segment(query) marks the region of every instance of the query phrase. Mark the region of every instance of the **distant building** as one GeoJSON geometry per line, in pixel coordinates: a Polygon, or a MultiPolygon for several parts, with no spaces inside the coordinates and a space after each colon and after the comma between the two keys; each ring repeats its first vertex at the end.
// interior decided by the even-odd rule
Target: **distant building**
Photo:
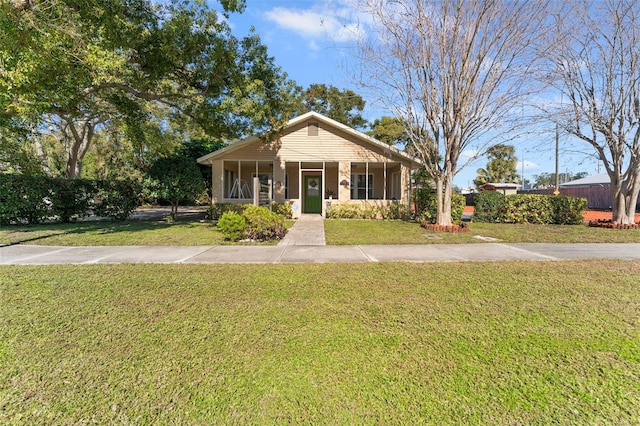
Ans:
{"type": "Polygon", "coordinates": [[[520,185],[515,183],[486,183],[482,185],[481,184],[480,189],[486,191],[494,191],[502,193],[504,195],[508,195],[517,194],[520,185]]]}
{"type": "Polygon", "coordinates": [[[560,184],[560,188],[587,188],[595,186],[599,187],[610,186],[610,178],[608,174],[604,173],[605,174],[600,174],[586,177],[579,179],[560,184]]]}

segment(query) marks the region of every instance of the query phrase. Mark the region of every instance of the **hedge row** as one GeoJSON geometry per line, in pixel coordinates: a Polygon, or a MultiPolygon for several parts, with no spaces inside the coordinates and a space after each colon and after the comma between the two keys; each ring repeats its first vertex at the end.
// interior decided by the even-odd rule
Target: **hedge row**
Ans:
{"type": "MultiPolygon", "coordinates": [[[[232,212],[241,215],[247,207],[254,205],[252,204],[216,203],[208,208],[204,219],[218,221],[225,212],[232,212]]],[[[271,211],[272,211],[286,219],[291,219],[293,214],[292,206],[291,203],[285,202],[284,203],[272,202],[271,205],[271,211]]]]}
{"type": "Polygon", "coordinates": [[[98,216],[108,217],[114,220],[124,220],[133,212],[138,205],[140,188],[137,182],[126,180],[96,180],[52,178],[45,176],[34,176],[14,174],[0,174],[0,224],[4,225],[13,224],[35,224],[47,221],[60,222],[69,222],[92,213],[98,216]]]}
{"type": "Polygon", "coordinates": [[[516,194],[506,196],[494,191],[484,191],[477,194],[475,200],[475,209],[473,220],[477,222],[524,223],[574,225],[584,223],[582,213],[587,207],[587,200],[582,198],[563,196],[544,195],[516,194]]]}
{"type": "Polygon", "coordinates": [[[365,204],[337,203],[333,203],[327,211],[327,218],[334,219],[368,219],[373,220],[377,219],[388,220],[408,220],[410,217],[408,206],[397,203],[392,203],[387,206],[377,206],[365,204]]]}

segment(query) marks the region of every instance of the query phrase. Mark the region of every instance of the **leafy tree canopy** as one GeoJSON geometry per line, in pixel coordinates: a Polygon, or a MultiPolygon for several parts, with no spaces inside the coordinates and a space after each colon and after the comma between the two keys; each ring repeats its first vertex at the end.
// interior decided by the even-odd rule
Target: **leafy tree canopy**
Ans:
{"type": "Polygon", "coordinates": [[[516,172],[517,162],[515,155],[515,149],[512,145],[496,144],[487,150],[488,163],[485,169],[477,169],[478,177],[473,181],[477,187],[489,182],[515,182],[519,180],[519,176],[516,172]]]}
{"type": "MultiPolygon", "coordinates": [[[[546,172],[542,173],[533,175],[534,181],[534,187],[539,188],[550,188],[555,186],[555,173],[546,172]]],[[[559,183],[563,183],[583,178],[588,176],[587,172],[582,171],[577,173],[565,172],[558,174],[558,179],[559,183]]]]}
{"type": "MultiPolygon", "coordinates": [[[[0,124],[17,117],[30,131],[32,141],[44,133],[54,133],[66,148],[66,175],[72,177],[80,173],[82,161],[96,131],[118,125],[128,138],[147,138],[150,133],[140,129],[143,123],[155,121],[160,130],[165,122],[154,114],[153,108],[163,108],[168,118],[175,117],[201,127],[208,137],[230,139],[272,128],[277,129],[289,118],[292,92],[295,88],[267,54],[266,48],[254,33],[242,38],[234,37],[228,25],[215,9],[202,2],[131,0],[84,1],[64,0],[33,1],[3,2],[0,6],[0,124]]],[[[242,11],[245,2],[236,0],[221,0],[223,15],[242,11]]]]}
{"type": "Polygon", "coordinates": [[[403,120],[397,117],[382,116],[381,118],[374,120],[371,124],[371,130],[365,132],[369,135],[380,141],[388,144],[392,146],[399,145],[406,146],[410,143],[410,139],[405,127],[406,125],[403,120]]]}
{"type": "Polygon", "coordinates": [[[368,122],[361,116],[366,102],[360,96],[351,90],[345,89],[341,90],[332,85],[328,86],[324,84],[311,84],[299,97],[297,110],[301,113],[312,111],[317,112],[346,125],[358,129],[364,128],[368,122]]]}

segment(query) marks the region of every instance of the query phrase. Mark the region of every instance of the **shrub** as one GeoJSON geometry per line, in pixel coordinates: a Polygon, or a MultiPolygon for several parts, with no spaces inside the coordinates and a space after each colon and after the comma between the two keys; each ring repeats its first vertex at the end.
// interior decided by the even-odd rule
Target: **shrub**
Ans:
{"type": "Polygon", "coordinates": [[[249,239],[262,241],[265,240],[279,239],[283,238],[286,233],[284,225],[284,217],[273,212],[265,207],[253,206],[249,206],[243,211],[243,216],[246,221],[246,228],[244,231],[244,236],[249,239]]]}
{"type": "Polygon", "coordinates": [[[241,215],[245,208],[249,206],[249,204],[243,204],[221,203],[215,203],[208,208],[205,214],[205,219],[210,220],[219,220],[223,214],[230,211],[241,215]]]}
{"type": "Polygon", "coordinates": [[[499,192],[493,191],[481,191],[475,195],[475,211],[473,216],[473,220],[479,222],[488,222],[492,223],[497,221],[502,206],[505,200],[505,196],[499,192]]]}
{"type": "Polygon", "coordinates": [[[553,207],[549,196],[522,194],[514,194],[506,196],[499,210],[498,222],[511,223],[522,223],[545,224],[549,224],[553,223],[553,207]]]}
{"type": "Polygon", "coordinates": [[[284,217],[286,219],[291,219],[293,216],[293,211],[291,203],[287,202],[281,203],[273,202],[272,205],[272,211],[273,211],[279,215],[284,217]]]}
{"type": "Polygon", "coordinates": [[[72,179],[52,178],[45,176],[33,176],[14,174],[0,175],[0,224],[21,223],[33,224],[42,222],[46,220],[68,222],[80,216],[86,216],[92,208],[96,215],[105,216],[115,219],[124,220],[134,211],[138,204],[139,185],[134,181],[126,180],[113,180],[97,181],[81,179],[72,179]]]}
{"type": "Polygon", "coordinates": [[[49,181],[52,180],[45,176],[36,176],[12,174],[0,174],[0,224],[21,223],[33,224],[43,222],[52,216],[51,209],[51,194],[49,181]]]}
{"type": "Polygon", "coordinates": [[[105,216],[115,220],[126,220],[137,207],[140,199],[139,194],[141,189],[139,183],[133,180],[116,179],[112,180],[101,180],[96,182],[97,193],[95,194],[96,202],[94,208],[94,213],[99,216],[105,216]]]}
{"type": "Polygon", "coordinates": [[[66,222],[70,222],[78,217],[87,216],[94,203],[93,197],[96,192],[96,186],[95,181],[84,179],[69,179],[58,178],[54,179],[49,179],[49,183],[51,191],[51,214],[57,217],[59,221],[66,222]]]}
{"type": "Polygon", "coordinates": [[[364,214],[362,211],[363,207],[362,205],[345,203],[335,204],[334,202],[331,207],[327,213],[327,218],[338,219],[360,219],[364,218],[364,214]]]}
{"type": "Polygon", "coordinates": [[[227,211],[222,215],[218,221],[217,226],[220,231],[225,235],[225,239],[233,241],[239,240],[244,234],[245,230],[247,227],[247,223],[244,217],[239,214],[232,211],[227,211]]]}
{"type": "Polygon", "coordinates": [[[400,204],[395,202],[387,206],[377,206],[366,204],[354,204],[346,203],[332,204],[331,208],[327,211],[327,218],[334,219],[368,219],[373,220],[377,219],[390,220],[410,220],[410,215],[408,205],[400,204]]]}
{"type": "Polygon", "coordinates": [[[388,220],[403,220],[405,221],[410,219],[410,213],[409,209],[407,205],[395,202],[386,207],[380,209],[380,213],[383,219],[388,220]]]}
{"type": "Polygon", "coordinates": [[[565,225],[578,225],[584,223],[584,219],[582,212],[587,209],[587,200],[583,198],[564,196],[553,196],[551,199],[553,207],[554,224],[565,225]]]}
{"type": "Polygon", "coordinates": [[[550,195],[528,194],[513,194],[505,197],[501,194],[493,191],[485,191],[477,194],[474,221],[513,223],[558,224],[562,225],[569,224],[583,224],[582,212],[587,208],[587,201],[583,198],[550,195]]]}

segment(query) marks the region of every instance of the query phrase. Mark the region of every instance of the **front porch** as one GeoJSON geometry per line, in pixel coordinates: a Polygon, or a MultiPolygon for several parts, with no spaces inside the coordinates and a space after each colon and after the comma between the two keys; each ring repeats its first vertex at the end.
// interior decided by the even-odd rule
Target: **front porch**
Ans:
{"type": "Polygon", "coordinates": [[[331,203],[354,203],[382,205],[398,202],[408,205],[410,200],[411,184],[409,169],[399,162],[385,161],[380,162],[368,161],[359,162],[343,161],[306,162],[302,161],[275,161],[263,160],[220,160],[213,163],[213,203],[253,203],[258,198],[261,204],[267,204],[272,201],[280,203],[291,203],[294,217],[298,218],[303,213],[326,215],[327,206],[331,203]],[[254,178],[259,180],[259,196],[255,198],[254,178]]]}

